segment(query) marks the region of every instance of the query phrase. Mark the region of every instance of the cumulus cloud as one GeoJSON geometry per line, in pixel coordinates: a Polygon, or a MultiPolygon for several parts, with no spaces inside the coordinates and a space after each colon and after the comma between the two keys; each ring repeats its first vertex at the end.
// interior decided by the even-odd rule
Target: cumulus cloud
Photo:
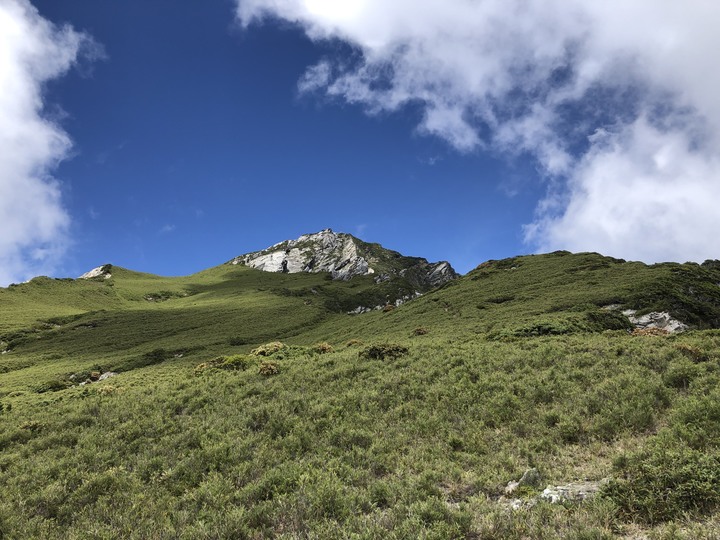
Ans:
{"type": "Polygon", "coordinates": [[[50,174],[53,169],[68,153],[71,143],[67,134],[43,113],[43,84],[67,71],[75,62],[82,47],[90,41],[69,27],[57,27],[41,17],[28,0],[0,0],[0,286],[51,270],[65,249],[70,219],[61,199],[60,187],[50,174]]]}
{"type": "Polygon", "coordinates": [[[720,2],[651,0],[589,2],[582,0],[336,0],[238,0],[238,18],[245,25],[278,18],[299,25],[312,40],[340,40],[350,45],[358,54],[328,58],[309,68],[299,83],[301,92],[320,92],[364,107],[371,113],[395,111],[409,104],[420,105],[425,114],[417,130],[440,137],[461,152],[490,150],[535,158],[549,192],[539,203],[534,221],[525,227],[526,240],[539,249],[594,250],[617,256],[650,261],[720,258],[720,236],[714,233],[720,221],[711,203],[719,194],[720,74],[712,55],[720,46],[720,34],[714,29],[720,17],[720,2]]]}

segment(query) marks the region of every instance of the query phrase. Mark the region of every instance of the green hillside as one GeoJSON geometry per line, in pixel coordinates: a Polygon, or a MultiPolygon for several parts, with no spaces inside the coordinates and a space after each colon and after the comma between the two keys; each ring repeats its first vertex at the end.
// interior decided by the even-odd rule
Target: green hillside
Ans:
{"type": "Polygon", "coordinates": [[[486,262],[472,272],[410,302],[360,315],[346,314],[352,307],[366,305],[382,291],[370,276],[335,282],[324,274],[266,273],[241,266],[223,265],[187,277],[167,278],[112,267],[110,279],[64,280],[41,278],[0,290],[0,496],[0,539],[9,538],[613,538],[644,534],[654,538],[718,538],[720,493],[720,336],[720,275],[719,263],[643,265],[590,254],[557,253],[486,262]],[[580,481],[602,481],[599,495],[582,503],[551,504],[536,499],[545,486],[580,481]],[[634,332],[622,309],[643,313],[664,311],[692,327],[685,333],[634,332]],[[530,467],[539,470],[543,485],[522,486],[516,495],[520,509],[511,510],[503,489],[530,467]],[[117,373],[108,379],[79,385],[105,372],[117,373]]]}

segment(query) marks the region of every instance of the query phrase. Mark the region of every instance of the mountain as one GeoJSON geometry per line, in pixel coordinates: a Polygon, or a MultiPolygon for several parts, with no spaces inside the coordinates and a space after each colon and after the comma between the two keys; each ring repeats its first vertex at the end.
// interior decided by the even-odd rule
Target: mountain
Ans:
{"type": "Polygon", "coordinates": [[[295,240],[288,240],[274,245],[264,250],[239,256],[233,259],[229,264],[240,264],[268,272],[298,273],[303,272],[329,272],[333,279],[348,280],[356,276],[373,275],[376,283],[397,279],[402,279],[421,293],[459,277],[448,262],[429,263],[425,258],[403,256],[397,252],[386,249],[378,244],[366,243],[346,233],[337,233],[328,228],[317,233],[303,235],[295,240]]]}
{"type": "Polygon", "coordinates": [[[433,264],[324,230],[184,277],[162,277],[104,264],[80,279],[39,278],[0,291],[0,537],[21,538],[129,537],[146,538],[485,538],[572,538],[659,537],[716,538],[720,505],[720,331],[720,262],[645,265],[590,253],[559,252],[489,261],[400,305],[386,301],[430,285],[433,264]],[[577,505],[573,488],[596,498],[577,505]],[[383,308],[352,316],[352,305],[383,308]]]}

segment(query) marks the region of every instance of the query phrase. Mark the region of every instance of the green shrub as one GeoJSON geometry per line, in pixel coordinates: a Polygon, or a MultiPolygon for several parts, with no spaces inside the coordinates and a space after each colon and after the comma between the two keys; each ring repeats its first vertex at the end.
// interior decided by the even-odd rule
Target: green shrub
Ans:
{"type": "Polygon", "coordinates": [[[669,387],[679,389],[687,389],[692,381],[700,374],[701,367],[689,360],[684,358],[683,359],[670,365],[663,377],[663,382],[669,387]]]}
{"type": "Polygon", "coordinates": [[[586,316],[589,323],[589,329],[593,331],[616,330],[632,330],[633,326],[629,319],[617,311],[611,310],[598,310],[588,312],[586,316]]]}
{"type": "Polygon", "coordinates": [[[378,344],[368,346],[359,352],[359,357],[365,359],[375,359],[379,360],[394,359],[407,355],[409,351],[407,347],[398,344],[388,343],[378,344]]]}
{"type": "Polygon", "coordinates": [[[35,392],[40,393],[53,392],[67,389],[74,385],[71,381],[64,379],[53,379],[40,384],[35,387],[35,392]]]}
{"type": "Polygon", "coordinates": [[[413,330],[412,334],[415,336],[427,335],[430,331],[425,327],[418,327],[413,330]]]}
{"type": "Polygon", "coordinates": [[[671,430],[677,438],[684,441],[695,450],[704,450],[709,448],[720,449],[720,391],[716,390],[709,395],[690,398],[680,405],[671,419],[671,430]]]}
{"type": "Polygon", "coordinates": [[[720,504],[720,455],[701,452],[691,448],[683,443],[665,439],[656,441],[647,449],[630,456],[623,460],[616,460],[616,465],[622,466],[621,476],[610,481],[603,489],[604,496],[609,497],[617,505],[620,515],[625,519],[642,521],[650,525],[682,518],[689,514],[694,516],[712,513],[720,504]]]}
{"type": "Polygon", "coordinates": [[[527,337],[551,335],[561,335],[571,333],[577,330],[571,322],[567,321],[550,321],[546,322],[539,322],[518,328],[512,333],[518,337],[527,337]]]}
{"type": "Polygon", "coordinates": [[[224,358],[222,362],[217,366],[221,369],[230,370],[244,370],[255,364],[255,362],[252,358],[247,355],[240,355],[232,355],[224,358]]]}
{"type": "Polygon", "coordinates": [[[675,346],[675,349],[691,360],[696,363],[705,362],[709,360],[709,355],[697,347],[685,344],[680,344],[675,346]]]}

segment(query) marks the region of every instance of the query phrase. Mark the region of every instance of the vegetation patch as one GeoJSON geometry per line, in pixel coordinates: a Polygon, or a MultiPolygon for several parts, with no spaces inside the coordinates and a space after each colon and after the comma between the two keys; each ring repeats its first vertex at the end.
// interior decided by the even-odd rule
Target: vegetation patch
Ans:
{"type": "Polygon", "coordinates": [[[237,354],[239,355],[220,356],[196,366],[194,370],[195,374],[200,374],[208,370],[213,369],[236,371],[242,371],[247,369],[252,366],[257,364],[257,359],[249,355],[237,354]]]}
{"type": "Polygon", "coordinates": [[[74,385],[72,382],[66,379],[57,379],[52,379],[44,382],[40,384],[35,387],[35,391],[40,394],[48,392],[54,392],[64,390],[74,385]]]}
{"type": "Polygon", "coordinates": [[[409,349],[405,346],[393,343],[383,343],[368,346],[358,353],[359,357],[364,359],[387,360],[393,360],[409,354],[409,349]]]}
{"type": "Polygon", "coordinates": [[[163,302],[175,298],[182,298],[188,296],[188,294],[184,292],[172,291],[166,291],[161,291],[144,295],[144,299],[149,302],[163,302]]]}
{"type": "Polygon", "coordinates": [[[260,363],[258,373],[264,376],[270,376],[278,374],[280,371],[280,367],[278,362],[273,361],[269,360],[265,360],[260,363]]]}
{"type": "Polygon", "coordinates": [[[620,515],[625,519],[655,524],[690,516],[708,515],[720,506],[720,456],[717,452],[707,453],[693,449],[678,441],[657,440],[647,449],[615,462],[619,478],[612,480],[604,489],[604,495],[617,504],[620,515]]]}
{"type": "Polygon", "coordinates": [[[622,263],[593,254],[562,253],[491,264],[384,315],[378,310],[354,318],[334,310],[343,305],[383,305],[387,292],[378,292],[372,278],[328,282],[323,275],[275,274],[227,265],[182,278],[162,278],[114,267],[112,280],[38,280],[0,291],[0,334],[19,340],[11,352],[0,357],[0,532],[9,538],[318,538],[405,538],[600,539],[640,537],[710,540],[717,537],[720,485],[720,330],[695,330],[662,338],[630,336],[622,319],[599,308],[611,304],[671,312],[673,304],[696,317],[712,312],[718,267],[622,263]],[[583,477],[593,484],[611,477],[601,496],[575,504],[529,504],[544,485],[569,485],[583,477]],[[540,487],[519,488],[520,508],[511,511],[500,499],[509,483],[533,467],[543,472],[540,487]],[[72,373],[76,382],[122,366],[126,372],[115,380],[64,390],[72,373]],[[148,303],[146,294],[190,290],[195,296],[148,303]],[[346,344],[320,357],[313,344],[346,344]],[[414,338],[419,328],[432,329],[426,337],[414,338]],[[360,296],[375,297],[378,302],[356,302],[360,296]],[[487,302],[512,295],[515,301],[487,302]],[[237,337],[243,349],[227,345],[237,337]]]}
{"type": "Polygon", "coordinates": [[[312,346],[310,350],[317,354],[326,354],[334,352],[334,348],[329,343],[325,342],[321,342],[312,346]]]}
{"type": "Polygon", "coordinates": [[[280,351],[286,347],[286,345],[278,341],[267,343],[256,348],[249,353],[254,356],[270,356],[280,351]]]}
{"type": "Polygon", "coordinates": [[[121,372],[143,368],[161,363],[174,358],[181,358],[190,351],[187,349],[174,349],[170,350],[162,348],[158,348],[150,351],[139,356],[123,360],[113,365],[110,371],[121,372]]]}

